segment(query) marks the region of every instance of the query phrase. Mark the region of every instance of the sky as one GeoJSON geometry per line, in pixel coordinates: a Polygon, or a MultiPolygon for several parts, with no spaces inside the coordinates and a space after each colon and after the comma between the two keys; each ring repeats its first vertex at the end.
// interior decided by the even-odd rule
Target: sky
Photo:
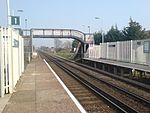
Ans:
{"type": "MultiPolygon", "coordinates": [[[[150,30],[150,13],[149,15],[150,7],[150,0],[10,0],[10,6],[11,14],[13,15],[17,15],[21,16],[21,28],[25,28],[25,19],[27,19],[27,27],[30,28],[60,28],[75,29],[80,30],[87,33],[89,30],[87,26],[90,26],[90,32],[95,32],[101,30],[101,29],[105,32],[106,32],[110,29],[112,25],[117,25],[119,29],[123,29],[124,27],[128,26],[129,19],[130,17],[134,20],[140,23],[146,30],[150,30]],[[24,11],[22,13],[16,11],[20,9],[24,11]],[[95,19],[95,17],[99,17],[101,19],[95,19]]],[[[6,0],[0,0],[0,26],[6,26],[7,24],[7,9],[6,0]]]]}

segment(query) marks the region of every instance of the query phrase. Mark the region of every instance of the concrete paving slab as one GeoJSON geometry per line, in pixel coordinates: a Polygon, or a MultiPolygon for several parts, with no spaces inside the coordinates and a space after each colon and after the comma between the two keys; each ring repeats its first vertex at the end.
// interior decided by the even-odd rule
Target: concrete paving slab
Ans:
{"type": "Polygon", "coordinates": [[[36,106],[35,108],[35,102],[26,102],[22,103],[13,103],[7,104],[7,105],[4,110],[3,113],[36,113],[36,108],[35,110],[36,106]]]}
{"type": "Polygon", "coordinates": [[[23,79],[24,79],[23,82],[26,83],[33,83],[33,82],[35,78],[34,76],[24,76],[23,79]]]}
{"type": "Polygon", "coordinates": [[[42,103],[37,103],[37,113],[78,113],[80,112],[76,109],[73,108],[77,107],[73,104],[69,102],[71,101],[62,100],[64,101],[59,101],[61,102],[57,101],[42,103]],[[47,111],[45,111],[46,108],[47,111]],[[63,107],[62,105],[63,103],[63,107]]]}
{"type": "Polygon", "coordinates": [[[3,110],[5,106],[8,102],[11,96],[11,94],[7,94],[7,95],[4,96],[6,97],[0,98],[0,113],[2,113],[3,110]]]}
{"type": "Polygon", "coordinates": [[[11,103],[19,103],[30,102],[34,102],[35,100],[35,91],[27,90],[23,90],[25,91],[18,91],[12,94],[12,95],[9,101],[11,103]]]}
{"type": "Polygon", "coordinates": [[[18,87],[17,89],[18,91],[23,90],[35,90],[35,83],[22,83],[21,87],[18,87]]]}
{"type": "Polygon", "coordinates": [[[45,82],[41,81],[39,82],[36,83],[36,88],[37,92],[39,90],[48,90],[49,89],[50,91],[51,87],[50,88],[51,85],[49,81],[43,81],[45,82]]]}
{"type": "MultiPolygon", "coordinates": [[[[40,80],[41,81],[47,80],[51,80],[52,77],[49,76],[50,73],[45,73],[44,75],[42,74],[36,75],[36,81],[40,80]]],[[[53,78],[54,78],[54,77],[53,76],[53,78]]]]}

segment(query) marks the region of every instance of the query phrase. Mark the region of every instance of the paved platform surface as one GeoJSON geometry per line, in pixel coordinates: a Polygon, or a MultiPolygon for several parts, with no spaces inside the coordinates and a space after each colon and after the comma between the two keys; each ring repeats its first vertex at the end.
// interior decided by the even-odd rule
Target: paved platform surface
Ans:
{"type": "Polygon", "coordinates": [[[48,68],[44,62],[40,57],[37,58],[32,60],[32,61],[27,67],[25,72],[22,76],[16,87],[16,92],[13,93],[5,107],[3,111],[3,113],[80,113],[79,109],[76,106],[69,96],[57,80],[53,74],[48,68]]]}
{"type": "Polygon", "coordinates": [[[112,60],[102,59],[88,58],[84,58],[85,60],[89,60],[102,63],[109,64],[117,66],[121,66],[122,67],[134,69],[143,71],[148,72],[150,72],[150,66],[143,65],[141,64],[129,63],[117,61],[112,60]]]}
{"type": "Polygon", "coordinates": [[[0,98],[0,113],[2,113],[3,110],[5,106],[8,102],[11,96],[11,94],[8,94],[4,96],[5,97],[0,98]]]}

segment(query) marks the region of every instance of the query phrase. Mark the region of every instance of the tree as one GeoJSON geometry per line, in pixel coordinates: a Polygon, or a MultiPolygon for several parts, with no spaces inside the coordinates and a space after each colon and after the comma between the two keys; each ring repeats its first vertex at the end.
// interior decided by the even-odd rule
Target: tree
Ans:
{"type": "MultiPolygon", "coordinates": [[[[130,18],[129,26],[124,28],[121,32],[121,30],[118,30],[117,26],[114,27],[113,25],[110,30],[106,33],[108,34],[103,34],[104,38],[104,42],[112,42],[119,41],[134,40],[145,39],[150,38],[150,37],[147,32],[147,35],[144,28],[143,30],[142,27],[138,22],[134,21],[130,18]]],[[[94,34],[94,38],[95,44],[98,44],[102,42],[102,34],[103,33],[99,32],[94,34]]]]}
{"type": "MultiPolygon", "coordinates": [[[[111,42],[120,41],[124,40],[124,36],[122,32],[119,30],[118,29],[116,25],[114,29],[114,27],[113,25],[109,31],[108,31],[106,35],[104,34],[103,33],[104,38],[104,42],[111,42]]],[[[95,44],[98,44],[98,46],[100,42],[101,44],[102,40],[102,33],[100,32],[96,33],[94,35],[95,44]]]]}
{"type": "Polygon", "coordinates": [[[79,41],[78,40],[74,40],[72,43],[72,48],[77,48],[79,41]]]}
{"type": "Polygon", "coordinates": [[[96,33],[94,35],[94,41],[96,45],[99,45],[102,41],[102,33],[100,32],[96,33]]]}
{"type": "Polygon", "coordinates": [[[138,22],[134,21],[130,18],[129,26],[125,28],[124,27],[123,33],[126,41],[127,40],[135,40],[144,39],[148,38],[146,34],[145,33],[145,29],[142,29],[142,27],[138,22]]]}
{"type": "Polygon", "coordinates": [[[105,36],[105,42],[111,42],[120,41],[124,40],[124,36],[122,32],[119,30],[118,31],[117,25],[116,24],[115,29],[113,25],[110,30],[109,30],[105,36]]]}

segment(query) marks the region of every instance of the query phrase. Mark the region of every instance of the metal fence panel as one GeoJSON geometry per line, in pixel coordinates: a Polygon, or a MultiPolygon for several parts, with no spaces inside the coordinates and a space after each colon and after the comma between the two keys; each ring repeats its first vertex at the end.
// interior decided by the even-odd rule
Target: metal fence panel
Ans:
{"type": "Polygon", "coordinates": [[[0,85],[0,96],[2,97],[7,93],[12,93],[13,90],[16,84],[19,79],[19,78],[24,70],[24,51],[22,51],[24,48],[23,39],[14,29],[10,28],[2,28],[1,26],[0,31],[0,80],[1,78],[0,85]]]}
{"type": "Polygon", "coordinates": [[[147,40],[137,40],[133,41],[133,48],[132,46],[134,60],[133,61],[134,63],[145,64],[149,65],[150,57],[150,53],[144,53],[144,42],[146,41],[150,41],[149,39],[147,40]]]}
{"type": "Polygon", "coordinates": [[[150,49],[150,39],[145,39],[147,40],[142,40],[126,41],[114,42],[100,43],[100,46],[96,45],[90,45],[89,48],[89,58],[102,58],[107,59],[120,61],[127,62],[135,63],[139,64],[143,64],[150,65],[150,52],[144,52],[144,42],[149,42],[148,45],[150,49]]]}
{"type": "Polygon", "coordinates": [[[101,58],[105,58],[106,60],[107,56],[107,43],[102,43],[100,44],[101,46],[101,58]]]}
{"type": "Polygon", "coordinates": [[[117,58],[117,43],[115,42],[110,42],[112,43],[108,43],[108,58],[106,59],[116,60],[117,58]]]}
{"type": "Polygon", "coordinates": [[[131,41],[122,41],[120,42],[119,42],[118,46],[119,44],[118,53],[119,51],[118,55],[119,53],[119,59],[116,60],[127,62],[131,62],[131,41]]]}

